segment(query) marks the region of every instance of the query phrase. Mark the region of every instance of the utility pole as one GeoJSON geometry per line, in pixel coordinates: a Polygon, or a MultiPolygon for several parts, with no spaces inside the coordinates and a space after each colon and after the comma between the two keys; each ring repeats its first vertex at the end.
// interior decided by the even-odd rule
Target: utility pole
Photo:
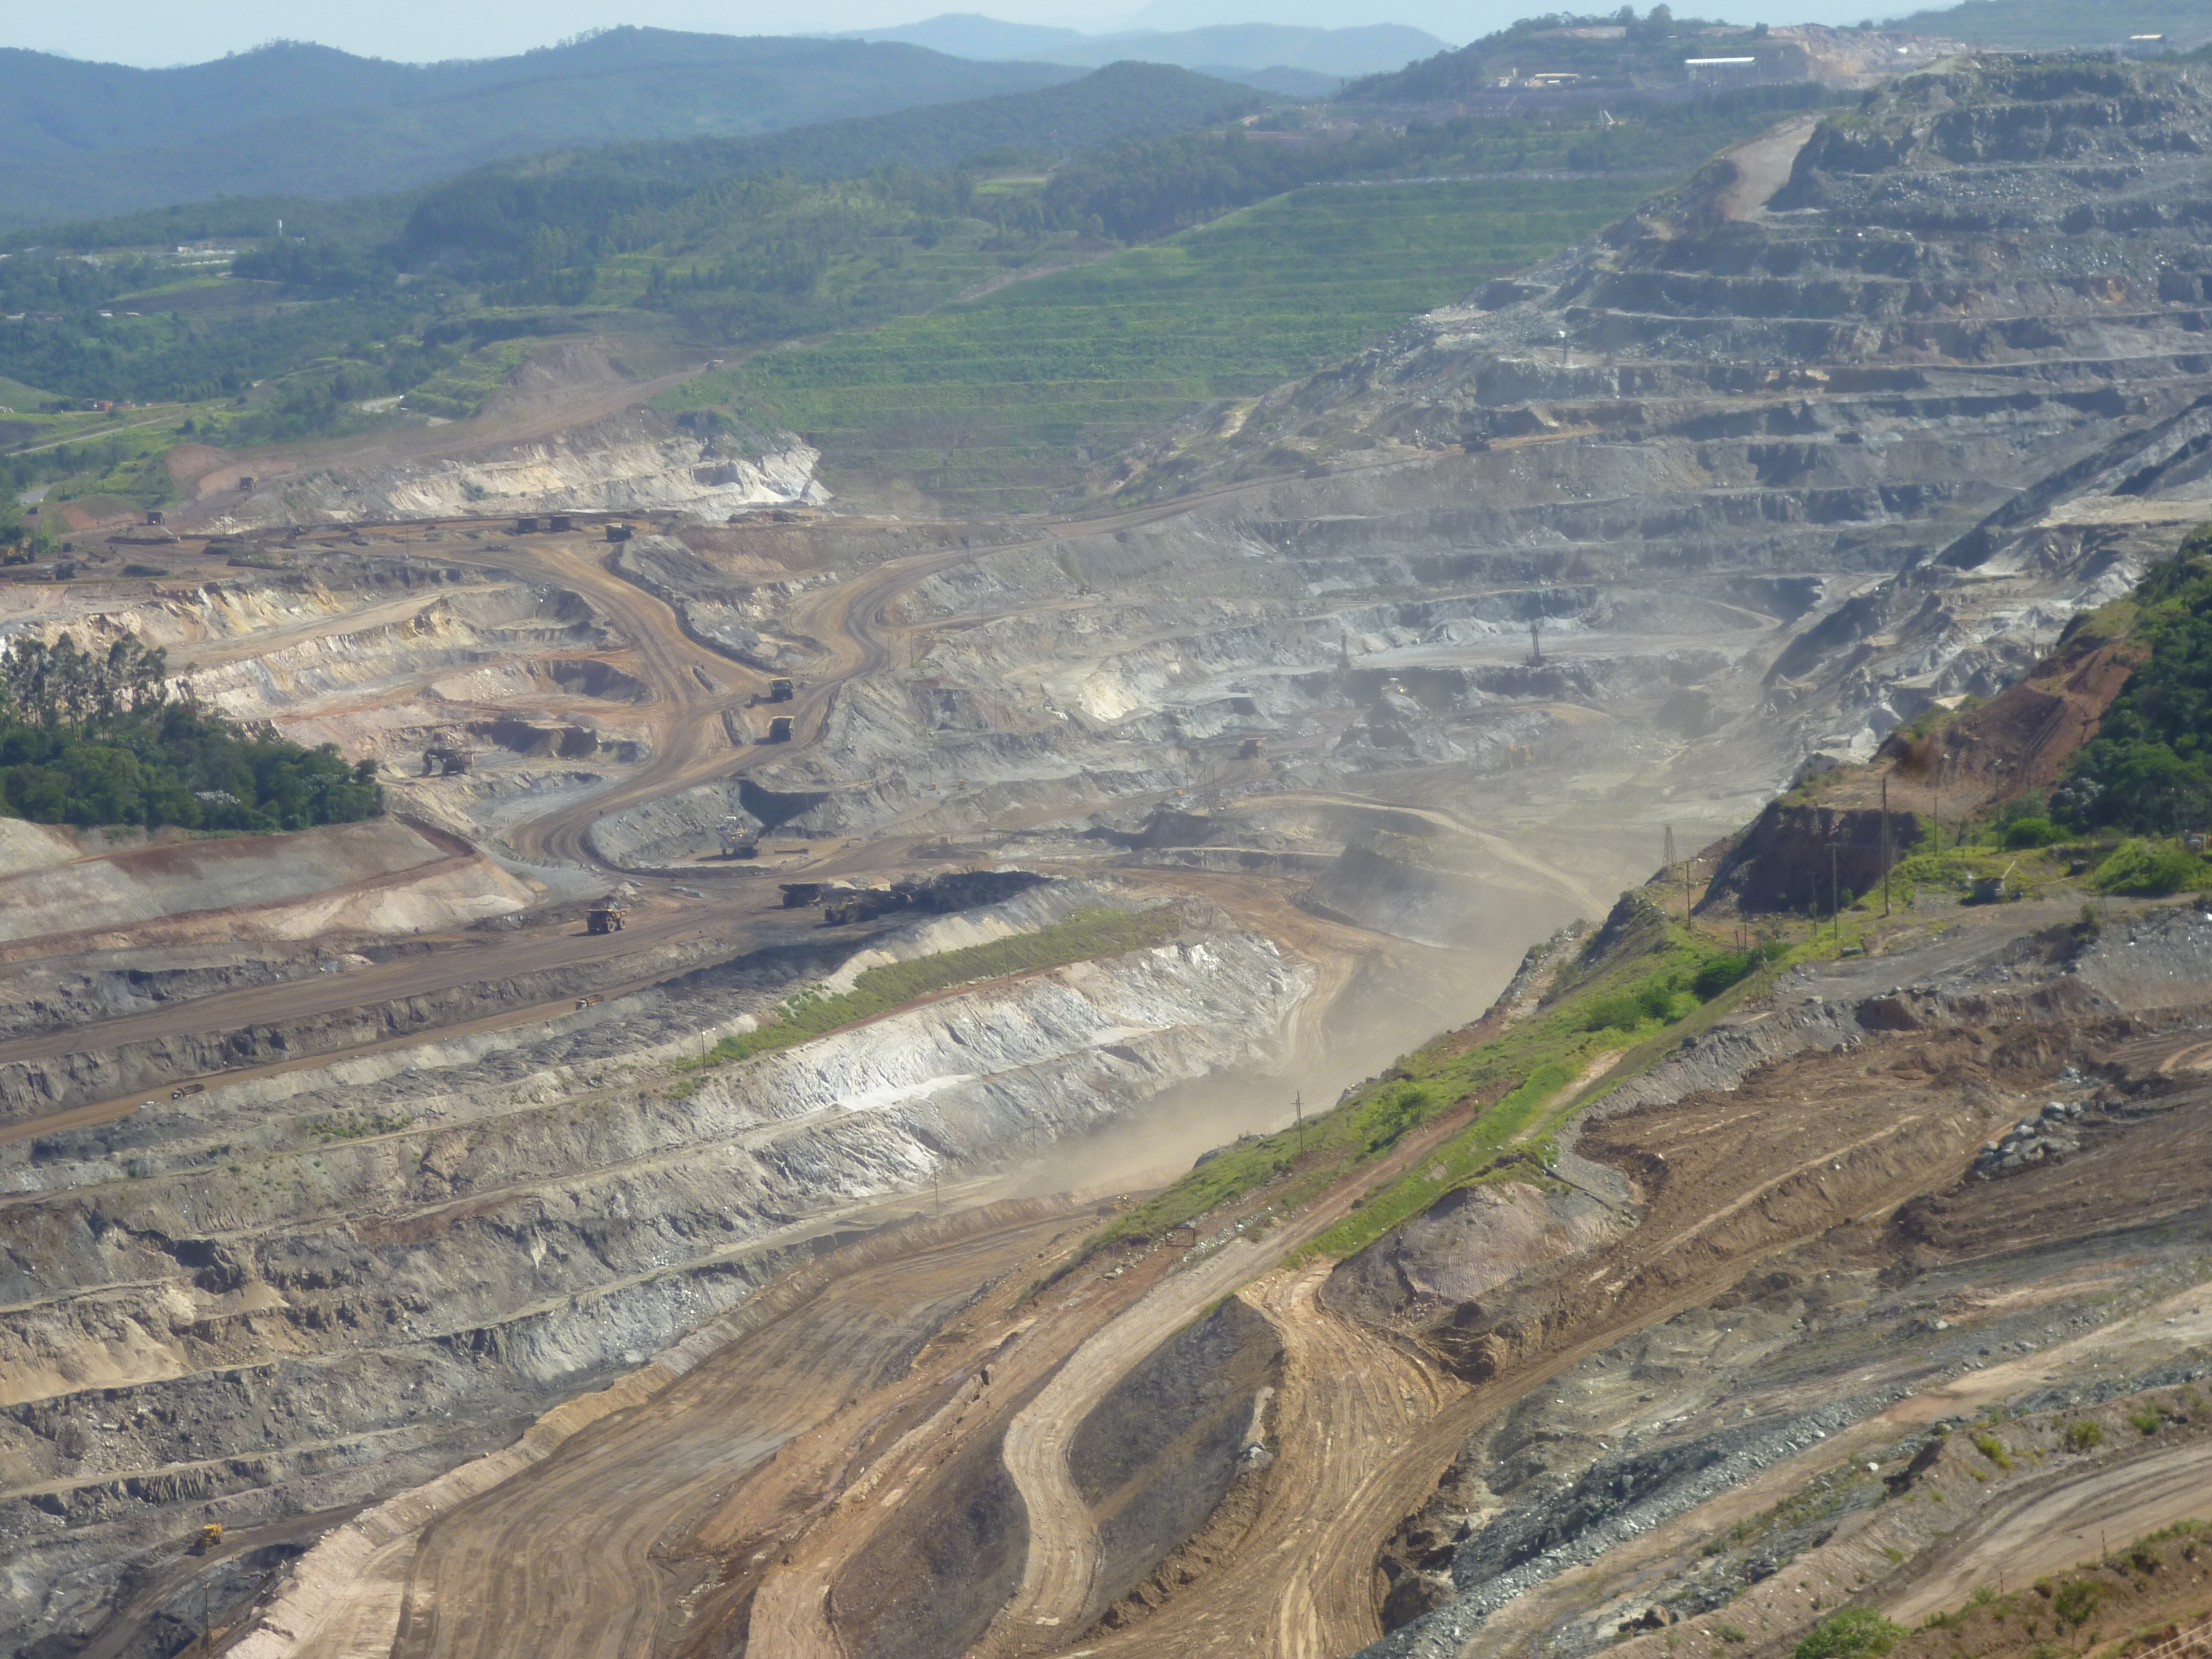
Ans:
{"type": "Polygon", "coordinates": [[[1881,779],[1881,825],[1882,915],[1886,919],[1890,914],[1890,871],[1891,859],[1890,822],[1887,809],[1887,773],[1881,779]]]}
{"type": "Polygon", "coordinates": [[[1838,848],[1832,837],[1830,844],[1832,872],[1831,891],[1832,910],[1832,936],[1839,945],[1840,938],[1840,892],[1838,872],[1838,848]]]}
{"type": "Polygon", "coordinates": [[[1294,1140],[1297,1149],[1302,1152],[1304,1148],[1302,1091],[1294,1093],[1294,1107],[1295,1119],[1294,1140]]]}

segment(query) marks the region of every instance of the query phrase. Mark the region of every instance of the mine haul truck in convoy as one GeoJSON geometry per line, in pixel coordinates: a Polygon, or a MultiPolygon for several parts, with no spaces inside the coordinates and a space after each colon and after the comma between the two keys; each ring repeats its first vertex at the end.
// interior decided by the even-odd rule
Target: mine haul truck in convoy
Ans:
{"type": "Polygon", "coordinates": [[[787,678],[771,678],[767,701],[773,702],[791,702],[795,695],[793,679],[787,678]]]}
{"type": "Polygon", "coordinates": [[[783,743],[792,740],[793,731],[793,720],[791,715],[777,715],[770,720],[766,740],[770,743],[783,743]]]}
{"type": "Polygon", "coordinates": [[[592,934],[605,934],[623,930],[626,912],[621,906],[611,903],[605,903],[591,908],[586,914],[587,932],[592,934]]]}

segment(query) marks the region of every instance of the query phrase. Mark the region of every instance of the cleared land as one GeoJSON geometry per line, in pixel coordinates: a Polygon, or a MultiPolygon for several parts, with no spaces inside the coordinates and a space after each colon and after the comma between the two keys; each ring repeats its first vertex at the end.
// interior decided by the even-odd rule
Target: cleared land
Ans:
{"type": "Polygon", "coordinates": [[[1389,183],[1299,190],[1160,243],[1027,281],[970,302],[802,349],[770,353],[686,386],[669,404],[728,401],[757,422],[802,430],[823,449],[827,465],[866,474],[910,476],[929,495],[968,511],[1041,508],[1146,430],[1212,400],[1248,398],[1354,350],[1376,333],[1552,252],[1616,217],[1665,181],[1660,178],[1568,178],[1389,183]]]}

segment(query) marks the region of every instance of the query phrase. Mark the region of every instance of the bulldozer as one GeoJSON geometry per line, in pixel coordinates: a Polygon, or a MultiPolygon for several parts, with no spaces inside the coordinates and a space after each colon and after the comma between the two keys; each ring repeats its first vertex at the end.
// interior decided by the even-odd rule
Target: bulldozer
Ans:
{"type": "Polygon", "coordinates": [[[198,1535],[189,1547],[188,1553],[194,1555],[204,1555],[222,1546],[225,1529],[221,1522],[211,1522],[204,1525],[198,1535]]]}

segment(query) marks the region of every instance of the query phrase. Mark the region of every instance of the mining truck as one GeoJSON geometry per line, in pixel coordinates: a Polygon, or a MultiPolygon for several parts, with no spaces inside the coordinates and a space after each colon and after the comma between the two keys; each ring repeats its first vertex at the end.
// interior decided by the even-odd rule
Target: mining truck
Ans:
{"type": "Polygon", "coordinates": [[[732,817],[724,818],[720,828],[720,852],[724,858],[750,860],[757,858],[759,848],[758,830],[745,820],[732,817]]]}
{"type": "Polygon", "coordinates": [[[773,702],[781,702],[793,700],[794,694],[793,682],[789,678],[777,678],[771,680],[767,701],[773,702]]]}
{"type": "Polygon", "coordinates": [[[767,738],[767,741],[772,743],[782,743],[791,741],[793,732],[793,720],[791,715],[777,715],[770,720],[767,738]]]}
{"type": "Polygon", "coordinates": [[[199,1534],[189,1547],[188,1553],[194,1555],[204,1555],[220,1547],[222,1541],[224,1532],[222,1523],[212,1522],[204,1525],[199,1534]]]}
{"type": "Polygon", "coordinates": [[[434,744],[423,750],[423,775],[437,772],[443,775],[465,775],[471,770],[474,757],[473,751],[456,744],[434,744]]]}
{"type": "Polygon", "coordinates": [[[622,908],[610,903],[592,908],[586,914],[587,932],[592,934],[605,934],[623,930],[625,913],[622,908]]]}

